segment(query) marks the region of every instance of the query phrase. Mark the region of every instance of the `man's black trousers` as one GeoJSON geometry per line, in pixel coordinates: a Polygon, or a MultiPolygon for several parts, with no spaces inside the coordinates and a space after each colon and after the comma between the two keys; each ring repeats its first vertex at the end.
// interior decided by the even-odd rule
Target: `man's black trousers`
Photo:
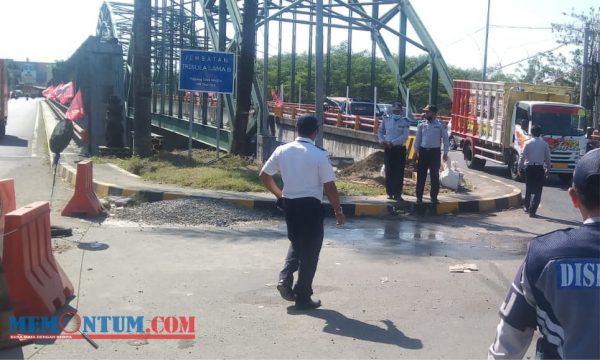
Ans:
{"type": "Polygon", "coordinates": [[[428,170],[429,170],[431,181],[431,185],[430,196],[432,201],[437,199],[439,191],[439,172],[441,164],[441,155],[440,148],[432,148],[430,149],[420,148],[417,169],[417,176],[416,195],[417,201],[422,201],[428,170]]]}
{"type": "Polygon", "coordinates": [[[542,192],[545,176],[544,171],[544,167],[541,165],[528,165],[525,170],[526,182],[526,190],[524,202],[524,205],[530,214],[535,214],[540,203],[542,192]]]}
{"type": "Polygon", "coordinates": [[[385,148],[384,151],[385,176],[386,184],[386,192],[389,197],[400,198],[402,194],[404,178],[404,172],[406,160],[406,146],[395,146],[393,147],[385,148]]]}
{"type": "Polygon", "coordinates": [[[293,272],[298,268],[298,280],[294,288],[297,301],[307,301],[313,293],[312,284],[316,271],[320,251],[322,246],[324,234],[323,228],[324,210],[319,200],[312,197],[307,197],[303,198],[291,199],[285,198],[283,204],[288,233],[288,237],[291,243],[283,270],[280,274],[280,280],[289,285],[293,282],[293,272]]]}

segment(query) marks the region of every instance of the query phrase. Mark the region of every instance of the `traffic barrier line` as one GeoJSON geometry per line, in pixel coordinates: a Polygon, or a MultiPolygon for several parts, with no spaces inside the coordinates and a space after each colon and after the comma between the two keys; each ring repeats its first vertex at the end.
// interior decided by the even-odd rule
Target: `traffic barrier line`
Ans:
{"type": "MultiPolygon", "coordinates": [[[[2,264],[2,259],[3,249],[0,249],[0,349],[21,345],[22,343],[17,340],[10,339],[9,325],[9,321],[13,314],[4,272],[2,264]]],[[[4,214],[14,210],[15,197],[14,188],[14,179],[4,179],[0,181],[0,246],[3,246],[4,232],[4,214]]]]}
{"type": "Polygon", "coordinates": [[[52,254],[50,219],[50,208],[48,202],[35,202],[5,214],[5,237],[3,247],[3,266],[6,270],[5,276],[9,295],[15,316],[51,316],[74,295],[74,287],[52,254]]]}
{"type": "Polygon", "coordinates": [[[75,189],[74,194],[61,213],[62,216],[78,216],[82,215],[89,216],[94,216],[99,215],[105,212],[105,210],[101,204],[94,190],[93,179],[93,163],[89,160],[78,162],[75,180],[75,189]]]}

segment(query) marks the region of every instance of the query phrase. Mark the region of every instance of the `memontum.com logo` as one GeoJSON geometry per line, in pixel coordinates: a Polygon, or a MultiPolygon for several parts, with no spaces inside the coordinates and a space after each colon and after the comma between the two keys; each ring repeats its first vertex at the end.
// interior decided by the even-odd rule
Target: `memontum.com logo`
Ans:
{"type": "Polygon", "coordinates": [[[9,333],[11,339],[26,340],[49,339],[82,339],[86,337],[92,339],[195,339],[195,316],[154,316],[148,319],[143,316],[111,316],[107,315],[95,316],[81,316],[75,312],[66,312],[60,315],[48,317],[42,316],[23,316],[19,317],[11,316],[9,320],[9,333]]]}

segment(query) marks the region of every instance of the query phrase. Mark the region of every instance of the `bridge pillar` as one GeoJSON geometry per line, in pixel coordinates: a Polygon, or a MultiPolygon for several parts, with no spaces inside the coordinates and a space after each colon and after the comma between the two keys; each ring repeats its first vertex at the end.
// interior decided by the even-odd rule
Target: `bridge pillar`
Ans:
{"type": "MultiPolygon", "coordinates": [[[[92,155],[97,155],[99,151],[99,146],[106,146],[106,114],[109,98],[114,95],[120,99],[124,99],[123,68],[123,56],[121,44],[115,41],[103,41],[97,37],[90,36],[71,57],[66,63],[66,79],[59,79],[65,81],[73,81],[81,91],[86,116],[77,123],[89,131],[89,144],[85,150],[92,155]]],[[[125,135],[128,131],[124,118],[121,118],[122,125],[126,130],[121,133],[121,141],[125,142],[125,135]]]]}

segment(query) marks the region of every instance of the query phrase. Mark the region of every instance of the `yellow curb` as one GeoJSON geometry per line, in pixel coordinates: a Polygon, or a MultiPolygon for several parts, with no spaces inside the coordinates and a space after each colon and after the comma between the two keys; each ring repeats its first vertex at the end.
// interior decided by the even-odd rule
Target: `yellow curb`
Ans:
{"type": "Polygon", "coordinates": [[[520,195],[513,195],[508,198],[509,206],[511,208],[518,207],[519,205],[519,203],[520,195]]]}
{"type": "Polygon", "coordinates": [[[443,214],[458,212],[459,208],[459,203],[457,202],[447,202],[443,203],[438,203],[436,207],[436,214],[440,215],[443,214]]]}
{"type": "Polygon", "coordinates": [[[103,183],[95,182],[96,186],[95,192],[98,197],[107,197],[109,193],[109,188],[113,185],[103,183]]]}
{"type": "Polygon", "coordinates": [[[355,204],[355,216],[374,216],[383,215],[387,214],[387,207],[384,205],[362,204],[357,204],[359,203],[355,204]]]}
{"type": "Polygon", "coordinates": [[[496,204],[494,199],[490,199],[492,200],[480,200],[479,203],[479,212],[484,212],[497,210],[496,208],[496,204]]]}
{"type": "Polygon", "coordinates": [[[138,193],[139,192],[138,190],[124,189],[122,191],[122,196],[125,197],[135,197],[138,193]]]}

